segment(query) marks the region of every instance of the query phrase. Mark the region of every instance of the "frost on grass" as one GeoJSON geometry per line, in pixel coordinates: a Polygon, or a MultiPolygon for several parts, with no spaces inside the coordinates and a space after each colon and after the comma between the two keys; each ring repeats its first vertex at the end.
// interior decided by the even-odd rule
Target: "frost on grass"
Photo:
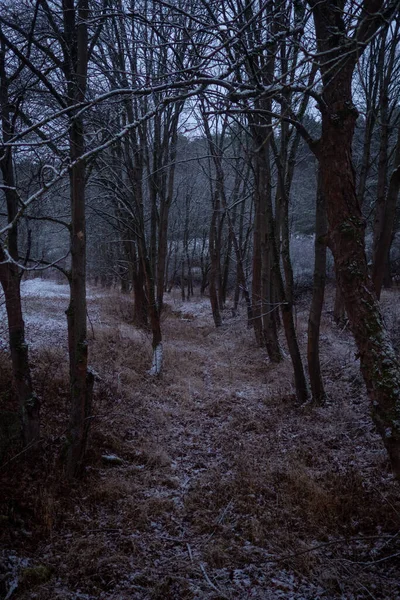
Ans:
{"type": "MultiPolygon", "coordinates": [[[[220,331],[209,326],[211,313],[207,299],[172,304],[163,321],[165,375],[161,378],[142,377],[149,365],[151,340],[127,322],[120,326],[113,293],[105,302],[93,303],[92,310],[100,309],[101,326],[90,349],[95,369],[102,374],[94,404],[96,410],[86,475],[66,496],[64,487],[53,497],[46,487],[53,477],[44,479],[41,502],[28,479],[12,476],[9,497],[25,506],[35,498],[32,514],[24,513],[25,525],[45,523],[49,533],[27,543],[23,537],[12,537],[9,546],[42,564],[51,564],[56,571],[53,580],[21,595],[21,600],[44,600],[86,598],[92,600],[128,600],[163,599],[212,600],[218,598],[265,600],[358,600],[399,597],[400,509],[399,491],[389,472],[386,453],[369,417],[369,404],[354,356],[355,348],[349,333],[334,328],[329,311],[334,298],[328,295],[322,328],[321,355],[328,399],[324,407],[297,406],[293,398],[293,377],[289,359],[277,365],[269,365],[264,351],[256,348],[253,333],[246,328],[245,308],[220,331]],[[112,468],[103,457],[115,457],[123,462],[112,468]]],[[[307,307],[298,308],[299,342],[306,347],[307,307]]],[[[63,299],[40,299],[50,309],[63,299]]],[[[37,297],[32,296],[32,306],[38,307],[37,297]]]]}
{"type": "Polygon", "coordinates": [[[21,283],[21,293],[23,298],[33,297],[38,298],[44,298],[46,299],[55,298],[59,299],[64,298],[69,299],[69,284],[59,284],[52,280],[47,280],[36,278],[37,279],[26,280],[21,283]]]}
{"type": "MultiPolygon", "coordinates": [[[[21,283],[21,293],[24,298],[32,297],[49,299],[53,298],[58,299],[69,299],[70,291],[70,286],[66,283],[57,283],[57,281],[37,278],[35,279],[26,280],[21,283]]],[[[95,293],[89,290],[87,294],[87,300],[97,299],[103,297],[105,293],[100,292],[95,293]]]]}
{"type": "MultiPolygon", "coordinates": [[[[26,338],[30,348],[37,349],[44,349],[50,347],[62,347],[67,348],[67,321],[65,313],[69,303],[70,289],[68,284],[60,284],[54,281],[37,278],[23,281],[21,285],[21,292],[26,333],[26,338]]],[[[95,294],[89,290],[87,295],[88,305],[89,324],[99,321],[99,311],[95,303],[98,298],[102,297],[103,293],[95,294]]],[[[0,348],[8,348],[8,333],[6,327],[1,327],[0,332],[0,348]]],[[[0,322],[6,323],[6,311],[4,303],[0,302],[0,322]]]]}
{"type": "Polygon", "coordinates": [[[4,600],[8,600],[13,597],[20,584],[20,575],[22,571],[28,567],[30,561],[28,559],[19,557],[15,552],[8,553],[5,551],[0,554],[0,592],[1,596],[4,600]]]}

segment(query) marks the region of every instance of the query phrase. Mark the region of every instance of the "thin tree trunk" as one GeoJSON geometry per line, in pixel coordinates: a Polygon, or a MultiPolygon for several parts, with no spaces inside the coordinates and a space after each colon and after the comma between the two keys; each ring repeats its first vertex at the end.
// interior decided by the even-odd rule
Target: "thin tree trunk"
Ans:
{"type": "Polygon", "coordinates": [[[313,402],[319,405],[323,403],[325,399],[325,393],[321,371],[319,352],[319,342],[321,317],[324,299],[326,275],[327,231],[327,225],[326,208],[323,194],[321,188],[321,177],[319,172],[318,179],[316,202],[315,237],[315,257],[313,283],[313,293],[308,323],[308,339],[307,354],[309,375],[313,402]]]}
{"type": "Polygon", "coordinates": [[[185,263],[183,254],[182,253],[181,262],[181,273],[180,280],[181,294],[181,298],[184,303],[185,300],[185,286],[184,282],[185,276],[185,263]]]}
{"type": "MultiPolygon", "coordinates": [[[[22,430],[22,437],[25,445],[31,444],[40,437],[40,403],[33,390],[28,355],[28,346],[25,339],[25,330],[21,304],[20,285],[21,278],[18,266],[8,261],[0,245],[0,282],[3,288],[8,320],[8,328],[13,378],[18,399],[22,430]]],[[[12,223],[17,215],[19,203],[14,172],[12,149],[9,147],[3,151],[0,162],[6,202],[8,222],[12,223]]],[[[9,83],[6,71],[6,52],[4,43],[2,40],[0,55],[0,96],[3,142],[7,143],[13,135],[11,120],[9,94],[9,83]]],[[[18,226],[16,222],[8,233],[8,251],[12,261],[17,262],[19,258],[18,239],[18,226]]]]}
{"type": "MultiPolygon", "coordinates": [[[[86,449],[88,429],[87,425],[91,412],[91,400],[92,382],[87,368],[88,362],[87,329],[86,317],[87,313],[86,296],[86,242],[85,219],[85,167],[82,162],[72,168],[71,179],[71,199],[72,217],[71,250],[70,303],[67,311],[70,367],[71,407],[69,430],[69,443],[67,465],[67,474],[72,477],[78,474],[82,465],[86,449]]],[[[71,145],[71,156],[72,162],[82,155],[84,150],[83,128],[79,127],[79,123],[75,122],[72,126],[71,145]]]]}
{"type": "Polygon", "coordinates": [[[272,276],[273,275],[271,249],[268,245],[268,240],[266,234],[264,237],[265,241],[262,245],[262,295],[263,299],[262,312],[263,336],[265,346],[270,360],[274,363],[279,363],[282,359],[282,354],[278,339],[277,324],[274,314],[275,312],[274,286],[272,276]]]}
{"type": "Polygon", "coordinates": [[[261,229],[262,217],[260,201],[255,196],[255,213],[254,220],[253,243],[252,272],[252,323],[254,330],[256,341],[259,347],[264,347],[264,338],[262,328],[262,300],[261,277],[262,270],[261,247],[261,229]]]}
{"type": "Polygon", "coordinates": [[[293,367],[295,382],[296,396],[299,403],[303,403],[307,401],[308,397],[308,390],[302,360],[298,343],[294,319],[293,303],[288,300],[285,296],[285,288],[280,268],[278,251],[276,245],[273,216],[272,213],[272,202],[267,205],[268,233],[269,242],[271,245],[271,255],[273,275],[273,280],[275,284],[279,302],[281,305],[282,320],[287,344],[293,367]]]}
{"type": "MultiPolygon", "coordinates": [[[[272,204],[272,199],[270,194],[266,194],[265,200],[266,222],[266,244],[269,249],[271,264],[271,278],[275,288],[279,303],[281,307],[282,320],[287,344],[293,367],[294,372],[296,396],[299,403],[304,403],[308,398],[308,394],[307,385],[294,322],[293,303],[285,297],[285,287],[282,276],[276,239],[275,230],[275,225],[272,204]]],[[[272,291],[271,298],[275,295],[272,291]]]]}
{"type": "MultiPolygon", "coordinates": [[[[257,184],[260,191],[265,190],[263,197],[265,216],[265,246],[268,250],[270,261],[270,277],[276,292],[271,291],[270,298],[272,299],[276,294],[278,298],[278,302],[281,306],[281,311],[286,340],[293,367],[294,373],[296,396],[299,403],[305,402],[308,398],[308,394],[307,385],[294,322],[293,303],[285,296],[285,288],[280,267],[280,263],[277,243],[271,193],[267,191],[268,180],[263,184],[263,177],[268,177],[269,172],[269,158],[267,153],[264,149],[264,154],[261,158],[260,171],[257,184]]],[[[258,144],[260,148],[265,146],[265,130],[258,144]]],[[[274,324],[276,330],[276,321],[272,320],[274,324]]]]}
{"type": "Polygon", "coordinates": [[[361,206],[363,203],[365,194],[367,187],[367,181],[370,169],[371,157],[371,145],[374,131],[375,121],[375,116],[374,111],[370,108],[368,112],[365,127],[365,136],[363,144],[363,151],[357,195],[361,206]]]}
{"type": "Polygon", "coordinates": [[[385,202],[384,213],[381,224],[380,230],[376,232],[377,237],[375,241],[372,274],[373,281],[378,298],[380,297],[385,271],[385,264],[389,257],[396,213],[397,202],[400,189],[400,127],[399,125],[394,161],[393,170],[390,179],[385,202]]]}
{"type": "Polygon", "coordinates": [[[258,184],[259,201],[261,205],[261,282],[262,308],[262,326],[263,340],[270,360],[274,363],[279,363],[282,359],[281,349],[279,343],[276,322],[274,317],[275,305],[274,290],[276,282],[274,275],[275,271],[274,266],[273,244],[277,241],[275,236],[274,223],[269,220],[275,220],[272,211],[272,199],[271,170],[269,148],[269,142],[267,142],[258,157],[262,162],[259,166],[257,186],[258,184]]]}
{"type": "Polygon", "coordinates": [[[227,247],[224,260],[223,265],[221,280],[220,304],[225,307],[227,296],[229,274],[231,258],[232,242],[232,236],[228,232],[227,247]]]}
{"type": "MultiPolygon", "coordinates": [[[[9,263],[0,264],[0,282],[3,288],[8,322],[9,341],[10,347],[13,377],[18,398],[22,429],[23,444],[28,445],[40,438],[40,403],[33,390],[28,357],[28,347],[25,341],[24,323],[22,314],[20,290],[20,278],[17,267],[9,263]]],[[[4,262],[6,258],[0,248],[0,262],[4,262]]]]}
{"type": "Polygon", "coordinates": [[[222,321],[219,304],[217,283],[219,278],[219,255],[217,246],[218,242],[217,226],[217,222],[220,205],[218,190],[215,191],[214,205],[210,227],[209,244],[210,260],[209,283],[209,290],[211,307],[215,326],[218,328],[222,325],[222,321]]]}
{"type": "Polygon", "coordinates": [[[251,300],[244,270],[242,253],[228,211],[228,222],[231,232],[236,261],[236,282],[234,300],[234,311],[236,312],[238,306],[240,294],[240,288],[241,290],[246,303],[247,311],[248,324],[250,327],[252,320],[252,309],[251,300]]]}
{"type": "MultiPolygon", "coordinates": [[[[67,311],[70,370],[71,408],[68,435],[68,447],[66,469],[69,478],[78,475],[82,467],[86,449],[89,429],[94,378],[88,367],[87,316],[86,293],[86,238],[85,215],[85,179],[86,169],[84,161],[77,162],[85,152],[84,127],[82,117],[77,117],[71,121],[70,136],[70,157],[72,165],[70,176],[71,198],[71,272],[69,280],[70,286],[70,303],[67,311]]],[[[67,75],[70,100],[71,103],[83,100],[85,96],[88,58],[88,36],[86,23],[88,16],[88,0],[80,0],[76,14],[73,0],[65,0],[64,7],[65,29],[71,55],[76,57],[74,72],[68,71],[67,75]]]]}
{"type": "Polygon", "coordinates": [[[163,302],[164,286],[166,270],[166,262],[168,246],[168,230],[169,210],[169,206],[166,205],[164,200],[160,208],[160,212],[158,236],[157,272],[157,299],[158,309],[161,311],[163,307],[163,302]]]}
{"type": "Polygon", "coordinates": [[[150,261],[147,257],[145,249],[143,247],[142,252],[144,259],[144,270],[146,274],[146,283],[147,295],[149,302],[148,307],[152,336],[152,347],[153,351],[152,366],[149,372],[151,375],[160,376],[162,372],[163,362],[163,350],[161,326],[160,313],[156,298],[156,291],[150,261]]]}
{"type": "Polygon", "coordinates": [[[170,123],[166,123],[166,131],[164,135],[163,143],[168,165],[161,165],[164,170],[168,167],[168,178],[165,174],[165,179],[164,184],[165,188],[160,196],[160,210],[158,240],[157,275],[157,296],[158,310],[161,311],[163,303],[164,284],[166,275],[166,259],[168,247],[168,232],[169,214],[173,196],[175,176],[177,148],[179,115],[182,109],[182,104],[178,104],[174,107],[175,113],[170,118],[170,123]]]}
{"type": "Polygon", "coordinates": [[[201,278],[200,295],[203,296],[208,285],[209,285],[208,278],[209,271],[210,267],[209,262],[209,249],[207,252],[205,251],[207,242],[207,233],[205,230],[203,233],[202,247],[201,250],[200,258],[201,278]]]}
{"type": "Polygon", "coordinates": [[[388,93],[387,90],[382,93],[380,100],[380,120],[381,124],[380,133],[380,142],[378,158],[378,169],[377,194],[375,208],[375,214],[373,232],[373,242],[374,256],[376,254],[380,236],[384,226],[385,210],[387,185],[389,140],[390,130],[388,113],[389,103],[388,93]]]}
{"type": "Polygon", "coordinates": [[[133,275],[134,303],[134,324],[138,327],[147,330],[148,328],[148,299],[146,295],[145,284],[145,273],[143,267],[143,259],[140,255],[140,246],[137,253],[133,243],[132,245],[133,249],[132,258],[134,262],[133,275]]]}

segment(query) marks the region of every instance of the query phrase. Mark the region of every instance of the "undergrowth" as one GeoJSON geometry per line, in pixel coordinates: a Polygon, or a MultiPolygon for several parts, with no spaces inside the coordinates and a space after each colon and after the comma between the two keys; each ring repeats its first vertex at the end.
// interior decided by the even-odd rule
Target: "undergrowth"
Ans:
{"type": "MultiPolygon", "coordinates": [[[[99,300],[101,315],[90,338],[90,360],[96,372],[94,408],[86,471],[73,486],[63,478],[62,451],[68,419],[68,373],[65,349],[40,348],[32,352],[33,381],[42,403],[42,440],[37,452],[17,456],[20,449],[9,450],[0,469],[0,516],[3,565],[0,569],[0,595],[6,596],[12,578],[20,581],[11,598],[48,600],[59,599],[150,600],[239,599],[394,599],[399,597],[400,509],[398,486],[391,476],[386,454],[369,418],[368,405],[356,362],[348,359],[355,353],[348,331],[334,328],[328,310],[323,322],[321,354],[329,401],[324,407],[296,406],[289,360],[277,366],[270,365],[264,352],[255,348],[252,333],[246,329],[244,318],[226,318],[224,326],[216,332],[205,303],[171,301],[164,317],[165,371],[160,379],[147,375],[151,360],[151,341],[148,334],[129,325],[129,297],[123,298],[124,319],[113,297],[99,300]],[[106,462],[109,455],[119,458],[116,464],[106,462]]],[[[10,367],[5,353],[1,355],[0,399],[13,402],[10,367]]],[[[299,342],[304,345],[306,320],[300,306],[298,321],[299,342]]]]}

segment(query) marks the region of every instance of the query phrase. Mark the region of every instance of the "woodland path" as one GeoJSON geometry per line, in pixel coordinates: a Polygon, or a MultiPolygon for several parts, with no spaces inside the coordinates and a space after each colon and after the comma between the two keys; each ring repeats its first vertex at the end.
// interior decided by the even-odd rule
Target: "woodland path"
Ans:
{"type": "MultiPolygon", "coordinates": [[[[71,490],[64,486],[49,465],[44,486],[31,483],[33,521],[20,509],[28,539],[22,534],[14,539],[16,573],[21,560],[32,569],[41,564],[51,569],[51,578],[25,592],[16,590],[15,598],[109,600],[269,599],[400,598],[397,558],[385,558],[399,551],[400,505],[396,486],[388,472],[385,453],[372,427],[349,333],[332,330],[326,313],[323,335],[324,371],[328,381],[329,402],[324,408],[297,407],[294,397],[289,359],[278,366],[269,365],[265,353],[255,347],[252,332],[246,329],[243,314],[233,318],[228,310],[221,330],[214,330],[207,299],[183,303],[169,296],[163,324],[166,369],[160,380],[148,376],[152,350],[149,337],[129,324],[131,298],[93,288],[89,295],[88,311],[91,322],[90,357],[98,375],[91,447],[84,479],[71,490]],[[113,465],[105,461],[106,455],[119,457],[113,465]]],[[[32,357],[36,378],[50,357],[58,363],[49,383],[43,384],[45,435],[53,434],[49,420],[57,405],[60,428],[68,406],[51,396],[56,384],[62,399],[65,373],[65,310],[68,298],[66,286],[35,280],[24,284],[28,339],[33,342],[32,357]]],[[[298,319],[299,338],[304,348],[306,320],[300,309],[298,319]]]]}

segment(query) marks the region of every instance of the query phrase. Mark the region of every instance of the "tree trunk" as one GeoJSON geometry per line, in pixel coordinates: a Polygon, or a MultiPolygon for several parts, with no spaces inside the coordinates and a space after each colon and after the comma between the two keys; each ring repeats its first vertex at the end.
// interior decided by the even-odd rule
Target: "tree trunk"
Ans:
{"type": "MultiPolygon", "coordinates": [[[[72,217],[71,250],[70,303],[67,310],[70,370],[71,402],[71,410],[69,428],[69,444],[67,464],[67,472],[69,476],[74,477],[79,473],[86,449],[88,428],[87,421],[91,412],[91,387],[88,377],[88,355],[86,314],[87,316],[86,293],[86,242],[85,219],[85,166],[82,162],[73,167],[71,175],[71,199],[72,217]]],[[[83,154],[84,149],[83,126],[75,121],[72,126],[71,145],[71,157],[72,161],[83,154]]]]}
{"type": "Polygon", "coordinates": [[[339,326],[343,326],[345,322],[346,315],[344,301],[342,293],[338,282],[338,278],[336,276],[336,285],[334,303],[333,315],[335,323],[339,326]]]}
{"type": "Polygon", "coordinates": [[[262,328],[262,300],[261,277],[262,268],[261,249],[261,229],[262,217],[260,201],[255,196],[255,213],[254,220],[253,243],[252,270],[252,323],[254,330],[256,341],[259,347],[264,347],[264,338],[262,328]]]}
{"type": "Polygon", "coordinates": [[[164,285],[166,274],[166,260],[168,248],[168,233],[169,213],[173,197],[175,176],[177,148],[179,115],[182,109],[182,104],[177,104],[174,108],[175,112],[173,116],[170,116],[170,123],[166,123],[164,134],[162,155],[165,155],[168,165],[160,163],[159,168],[163,168],[164,172],[168,169],[168,175],[164,173],[163,192],[159,194],[160,200],[158,242],[157,271],[157,298],[158,310],[162,311],[163,301],[164,285]]]}
{"type": "MultiPolygon", "coordinates": [[[[355,174],[352,162],[352,144],[355,124],[358,114],[353,104],[351,86],[356,59],[354,55],[347,55],[343,62],[343,49],[340,43],[345,27],[342,14],[338,13],[336,3],[325,3],[322,7],[318,2],[312,3],[319,50],[326,58],[320,67],[323,83],[322,135],[318,148],[318,155],[320,163],[322,192],[326,200],[329,228],[329,243],[334,257],[337,280],[342,292],[349,321],[357,345],[361,369],[371,402],[372,416],[389,454],[394,472],[400,477],[400,376],[399,365],[381,314],[379,304],[368,271],[364,240],[365,224],[356,193],[355,174]]],[[[372,26],[369,22],[368,36],[372,26]]]]}
{"type": "Polygon", "coordinates": [[[267,228],[267,242],[270,248],[271,264],[271,275],[281,309],[282,319],[287,344],[293,367],[294,373],[296,396],[299,403],[303,403],[307,401],[308,397],[308,392],[306,380],[295,327],[293,309],[293,303],[285,297],[285,288],[280,267],[278,249],[276,243],[275,228],[272,205],[272,199],[267,196],[266,206],[267,228]]]}
{"type": "Polygon", "coordinates": [[[263,300],[262,309],[263,339],[270,360],[274,363],[279,363],[282,359],[282,354],[278,339],[277,324],[275,317],[275,300],[272,262],[271,249],[268,245],[268,240],[267,235],[264,235],[264,241],[262,244],[262,296],[263,300]]]}
{"type": "Polygon", "coordinates": [[[163,362],[163,350],[161,326],[160,313],[156,298],[156,292],[153,273],[152,274],[150,261],[146,254],[145,248],[143,248],[142,253],[144,257],[144,269],[146,276],[146,286],[148,301],[148,309],[152,334],[152,345],[153,351],[152,366],[149,372],[151,375],[160,376],[162,372],[163,362]]]}
{"type": "MultiPolygon", "coordinates": [[[[17,267],[9,263],[2,263],[0,267],[0,282],[4,290],[7,317],[13,377],[18,400],[22,427],[22,437],[25,445],[29,445],[39,439],[40,433],[40,403],[33,391],[28,356],[28,347],[25,341],[24,324],[21,305],[20,286],[20,278],[17,267]]],[[[4,262],[5,256],[0,248],[0,262],[4,262]]]]}
{"type": "Polygon", "coordinates": [[[163,302],[164,286],[166,271],[166,263],[168,247],[168,232],[169,206],[165,205],[165,200],[163,200],[160,210],[158,237],[157,269],[157,302],[159,311],[161,311],[163,307],[163,302]]]}
{"type": "MultiPolygon", "coordinates": [[[[268,154],[264,147],[264,153],[261,157],[260,170],[258,177],[257,186],[259,193],[264,191],[262,198],[263,205],[261,215],[264,211],[264,224],[261,228],[262,241],[266,240],[264,248],[268,249],[269,265],[271,283],[275,289],[270,292],[269,297],[272,301],[276,293],[281,308],[282,320],[287,344],[293,367],[295,383],[296,396],[299,403],[307,402],[308,396],[307,385],[294,322],[293,303],[285,296],[285,287],[282,276],[275,229],[275,222],[272,203],[272,196],[270,192],[270,171],[268,154]]],[[[261,142],[265,147],[265,131],[260,133],[259,148],[261,142]]],[[[270,334],[276,330],[276,321],[272,317],[270,334]]]]}
{"type": "Polygon", "coordinates": [[[209,290],[211,307],[215,326],[219,328],[222,324],[222,321],[219,304],[217,283],[219,279],[219,254],[217,246],[218,242],[217,223],[220,205],[218,191],[216,191],[215,194],[214,205],[210,227],[209,244],[210,260],[209,283],[209,290]]]}
{"type": "Polygon", "coordinates": [[[227,242],[227,247],[224,259],[221,277],[220,296],[220,305],[225,307],[227,298],[229,275],[231,258],[232,242],[232,237],[229,231],[227,242]]]}
{"type": "Polygon", "coordinates": [[[180,280],[181,294],[181,298],[184,303],[185,300],[185,282],[184,284],[185,276],[185,263],[183,254],[182,253],[181,262],[181,273],[180,280]]]}
{"type": "Polygon", "coordinates": [[[145,283],[146,279],[143,267],[143,259],[140,255],[140,247],[137,254],[135,251],[135,272],[133,281],[134,291],[134,324],[138,327],[147,330],[148,328],[148,299],[146,294],[145,283]]]}
{"type": "Polygon", "coordinates": [[[307,354],[309,375],[313,402],[319,405],[324,402],[325,396],[319,356],[319,342],[321,317],[324,299],[326,272],[326,263],[327,223],[325,202],[321,189],[320,174],[318,174],[318,181],[316,203],[315,238],[315,257],[313,283],[313,293],[308,324],[308,339],[307,354]]]}
{"type": "Polygon", "coordinates": [[[271,173],[269,144],[272,139],[272,135],[268,141],[264,141],[264,147],[257,157],[260,161],[257,182],[258,193],[261,206],[261,265],[262,325],[263,341],[271,362],[277,363],[283,359],[279,343],[275,315],[275,297],[276,275],[275,262],[277,258],[274,254],[274,243],[277,250],[276,222],[272,209],[272,196],[271,173]]]}
{"type": "Polygon", "coordinates": [[[390,248],[392,240],[396,211],[397,203],[400,187],[400,127],[399,125],[396,145],[393,170],[390,179],[385,201],[384,212],[381,222],[379,231],[376,229],[376,236],[373,261],[372,276],[375,288],[378,298],[380,297],[381,290],[385,273],[385,263],[389,258],[390,248]]]}
{"type": "Polygon", "coordinates": [[[384,288],[389,289],[392,287],[393,283],[391,269],[390,250],[389,250],[387,258],[386,258],[384,270],[383,285],[384,288]]]}
{"type": "MultiPolygon", "coordinates": [[[[40,437],[40,403],[33,391],[28,354],[28,347],[26,343],[20,291],[20,274],[18,265],[6,262],[7,258],[0,245],[0,282],[3,288],[8,320],[8,329],[13,376],[19,405],[19,409],[22,426],[22,437],[25,445],[31,444],[40,437]]],[[[0,162],[6,202],[8,223],[13,222],[17,215],[19,203],[14,172],[12,148],[8,147],[2,154],[0,162]]],[[[6,71],[6,52],[4,43],[2,40],[0,55],[0,98],[3,142],[7,143],[13,135],[11,120],[9,94],[9,82],[6,71]]],[[[18,226],[16,222],[8,234],[8,251],[12,260],[17,262],[19,258],[18,241],[18,226]]]]}
{"type": "MultiPolygon", "coordinates": [[[[69,477],[74,477],[78,475],[82,467],[86,449],[90,420],[94,377],[88,369],[87,315],[86,294],[86,238],[85,215],[85,182],[86,169],[84,161],[80,160],[85,150],[84,127],[82,118],[78,117],[71,121],[70,146],[70,157],[72,165],[70,176],[71,198],[71,260],[70,289],[70,303],[67,310],[70,371],[71,407],[68,435],[68,446],[66,470],[69,477]]],[[[67,71],[69,99],[72,103],[83,100],[85,96],[88,58],[88,36],[87,32],[88,0],[80,0],[76,15],[73,0],[65,0],[64,13],[66,36],[70,43],[69,48],[72,56],[77,56],[73,72],[67,71]]]]}

